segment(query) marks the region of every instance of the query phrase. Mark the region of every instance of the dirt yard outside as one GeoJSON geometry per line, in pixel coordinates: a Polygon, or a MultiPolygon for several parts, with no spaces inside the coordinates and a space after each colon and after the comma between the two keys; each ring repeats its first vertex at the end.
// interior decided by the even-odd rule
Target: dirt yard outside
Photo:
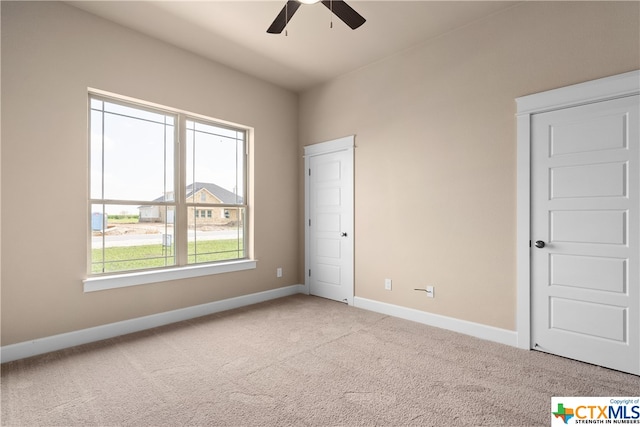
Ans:
{"type": "MultiPolygon", "coordinates": [[[[107,223],[107,229],[104,233],[105,236],[135,235],[158,234],[173,234],[173,225],[168,225],[165,229],[165,225],[161,223],[115,223],[117,224],[107,223]]],[[[196,227],[198,231],[226,231],[235,228],[235,224],[231,224],[226,226],[219,226],[205,225],[196,227]]],[[[104,232],[100,231],[93,231],[92,236],[102,236],[104,232]]]]}

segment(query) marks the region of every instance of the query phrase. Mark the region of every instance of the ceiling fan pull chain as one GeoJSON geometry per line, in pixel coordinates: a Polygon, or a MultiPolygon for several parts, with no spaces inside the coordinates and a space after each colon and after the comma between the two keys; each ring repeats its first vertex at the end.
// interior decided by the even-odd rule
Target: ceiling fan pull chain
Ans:
{"type": "Polygon", "coordinates": [[[333,0],[330,0],[330,27],[332,30],[333,26],[333,0]]]}

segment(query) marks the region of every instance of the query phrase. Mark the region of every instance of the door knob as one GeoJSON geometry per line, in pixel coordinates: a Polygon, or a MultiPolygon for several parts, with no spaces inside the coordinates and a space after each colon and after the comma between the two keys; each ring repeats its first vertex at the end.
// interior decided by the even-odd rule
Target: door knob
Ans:
{"type": "Polygon", "coordinates": [[[343,237],[347,237],[347,233],[346,232],[342,232],[341,235],[343,237]]]}
{"type": "Polygon", "coordinates": [[[538,248],[544,248],[545,246],[545,242],[540,240],[539,240],[535,242],[535,246],[538,248]]]}

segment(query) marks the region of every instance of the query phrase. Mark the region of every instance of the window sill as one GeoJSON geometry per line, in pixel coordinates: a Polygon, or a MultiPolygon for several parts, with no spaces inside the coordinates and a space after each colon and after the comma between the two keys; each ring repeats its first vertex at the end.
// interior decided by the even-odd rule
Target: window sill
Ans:
{"type": "Polygon", "coordinates": [[[83,280],[84,291],[85,293],[105,290],[160,282],[211,275],[254,269],[256,268],[257,260],[241,260],[221,263],[201,265],[193,265],[168,269],[120,274],[105,276],[91,277],[83,280]]]}

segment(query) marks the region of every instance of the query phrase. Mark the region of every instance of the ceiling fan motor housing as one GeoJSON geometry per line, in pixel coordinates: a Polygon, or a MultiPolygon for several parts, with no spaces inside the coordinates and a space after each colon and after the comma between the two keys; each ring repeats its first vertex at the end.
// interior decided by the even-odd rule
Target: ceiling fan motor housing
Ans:
{"type": "Polygon", "coordinates": [[[267,33],[280,34],[285,28],[295,13],[302,4],[314,4],[320,1],[348,26],[352,29],[356,29],[366,22],[366,19],[364,18],[344,1],[340,0],[289,0],[277,16],[271,25],[267,30],[267,33]]]}

